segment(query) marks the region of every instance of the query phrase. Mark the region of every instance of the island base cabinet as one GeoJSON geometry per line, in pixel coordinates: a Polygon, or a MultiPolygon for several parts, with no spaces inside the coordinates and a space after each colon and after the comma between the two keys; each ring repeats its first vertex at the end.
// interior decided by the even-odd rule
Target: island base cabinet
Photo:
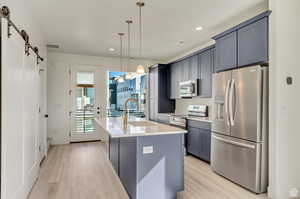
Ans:
{"type": "Polygon", "coordinates": [[[137,164],[136,163],[136,147],[137,137],[127,137],[129,138],[124,138],[120,139],[119,166],[119,175],[120,179],[130,198],[136,198],[136,177],[137,173],[136,172],[136,168],[137,164]]]}
{"type": "Polygon", "coordinates": [[[176,199],[177,192],[184,191],[184,162],[183,139],[183,135],[179,134],[177,135],[170,135],[150,136],[138,137],[137,154],[137,199],[176,199]],[[151,149],[152,146],[153,152],[151,149]]]}
{"type": "Polygon", "coordinates": [[[173,135],[141,136],[137,137],[130,137],[115,139],[110,139],[110,154],[109,154],[112,164],[116,164],[116,157],[118,157],[118,174],[123,185],[128,194],[131,199],[176,199],[177,193],[184,190],[184,147],[183,142],[184,134],[175,134],[173,135]],[[119,147],[115,146],[118,143],[119,147]]]}
{"type": "Polygon", "coordinates": [[[119,174],[119,143],[120,139],[118,138],[111,138],[110,136],[109,141],[109,158],[114,169],[117,174],[118,176],[119,174]]]}

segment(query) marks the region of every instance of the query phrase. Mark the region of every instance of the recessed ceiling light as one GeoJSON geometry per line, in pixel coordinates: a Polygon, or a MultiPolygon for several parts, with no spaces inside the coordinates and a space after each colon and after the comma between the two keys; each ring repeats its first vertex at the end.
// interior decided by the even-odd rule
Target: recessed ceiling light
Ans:
{"type": "Polygon", "coordinates": [[[115,51],[115,50],[116,49],[112,48],[107,49],[112,52],[115,51]]]}
{"type": "Polygon", "coordinates": [[[203,27],[200,26],[195,28],[197,29],[195,30],[199,31],[203,29],[203,27]]]}

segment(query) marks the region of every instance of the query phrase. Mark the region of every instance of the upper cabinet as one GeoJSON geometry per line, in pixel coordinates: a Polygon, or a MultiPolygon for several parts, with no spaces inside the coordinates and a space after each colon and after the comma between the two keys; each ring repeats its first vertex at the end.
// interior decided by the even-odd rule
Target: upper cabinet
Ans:
{"type": "Polygon", "coordinates": [[[266,17],[262,19],[249,25],[242,28],[237,31],[238,45],[238,66],[243,66],[248,65],[253,63],[266,62],[268,61],[268,17],[267,19],[266,17]]]}
{"type": "Polygon", "coordinates": [[[170,99],[170,88],[172,84],[172,80],[170,77],[170,68],[166,65],[159,64],[157,67],[151,68],[150,67],[149,76],[149,107],[150,105],[149,114],[150,120],[158,120],[158,114],[161,113],[171,113],[175,111],[175,101],[170,99]]]}
{"type": "Polygon", "coordinates": [[[221,71],[234,68],[237,67],[237,35],[236,31],[231,33],[230,33],[216,40],[216,71],[221,71]]]}
{"type": "Polygon", "coordinates": [[[200,54],[200,76],[199,95],[201,97],[211,97],[212,95],[212,83],[213,65],[213,53],[212,49],[209,49],[200,54]]]}
{"type": "Polygon", "coordinates": [[[199,56],[198,54],[193,56],[188,60],[190,60],[190,64],[189,75],[190,79],[194,80],[199,78],[200,71],[199,62],[199,56]]]}
{"type": "Polygon", "coordinates": [[[171,78],[170,93],[170,99],[176,99],[180,98],[179,89],[179,83],[184,81],[193,80],[199,79],[199,92],[198,97],[211,97],[212,83],[212,74],[214,70],[214,46],[210,46],[206,48],[199,51],[188,57],[174,63],[170,64],[170,74],[171,78]]]}
{"type": "Polygon", "coordinates": [[[226,31],[212,38],[216,40],[215,63],[215,72],[219,72],[222,71],[255,64],[264,64],[268,62],[268,17],[272,11],[267,11],[226,31]]]}

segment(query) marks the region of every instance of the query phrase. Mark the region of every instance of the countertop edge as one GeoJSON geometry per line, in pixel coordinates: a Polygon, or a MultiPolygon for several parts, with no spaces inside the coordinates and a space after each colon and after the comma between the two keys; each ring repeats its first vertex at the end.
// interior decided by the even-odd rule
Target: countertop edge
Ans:
{"type": "MultiPolygon", "coordinates": [[[[168,135],[182,134],[186,134],[187,132],[188,131],[184,129],[176,131],[168,132],[169,131],[161,132],[150,133],[130,134],[122,134],[114,135],[108,132],[109,131],[105,128],[100,120],[96,118],[94,118],[94,121],[106,131],[109,136],[109,137],[114,138],[119,138],[134,137],[151,136],[168,135]]],[[[150,121],[150,122],[157,123],[161,125],[164,125],[172,127],[171,125],[159,123],[157,122],[150,121]]]]}

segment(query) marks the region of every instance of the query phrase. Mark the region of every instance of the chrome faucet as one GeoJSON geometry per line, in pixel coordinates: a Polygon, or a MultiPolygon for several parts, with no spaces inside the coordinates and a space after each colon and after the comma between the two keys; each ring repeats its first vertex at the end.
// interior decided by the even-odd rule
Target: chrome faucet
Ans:
{"type": "Polygon", "coordinates": [[[124,106],[124,110],[125,108],[124,112],[123,119],[124,128],[127,128],[128,122],[128,104],[131,100],[131,102],[135,102],[137,106],[137,111],[139,111],[139,103],[137,99],[133,98],[129,98],[125,101],[124,106]]]}

